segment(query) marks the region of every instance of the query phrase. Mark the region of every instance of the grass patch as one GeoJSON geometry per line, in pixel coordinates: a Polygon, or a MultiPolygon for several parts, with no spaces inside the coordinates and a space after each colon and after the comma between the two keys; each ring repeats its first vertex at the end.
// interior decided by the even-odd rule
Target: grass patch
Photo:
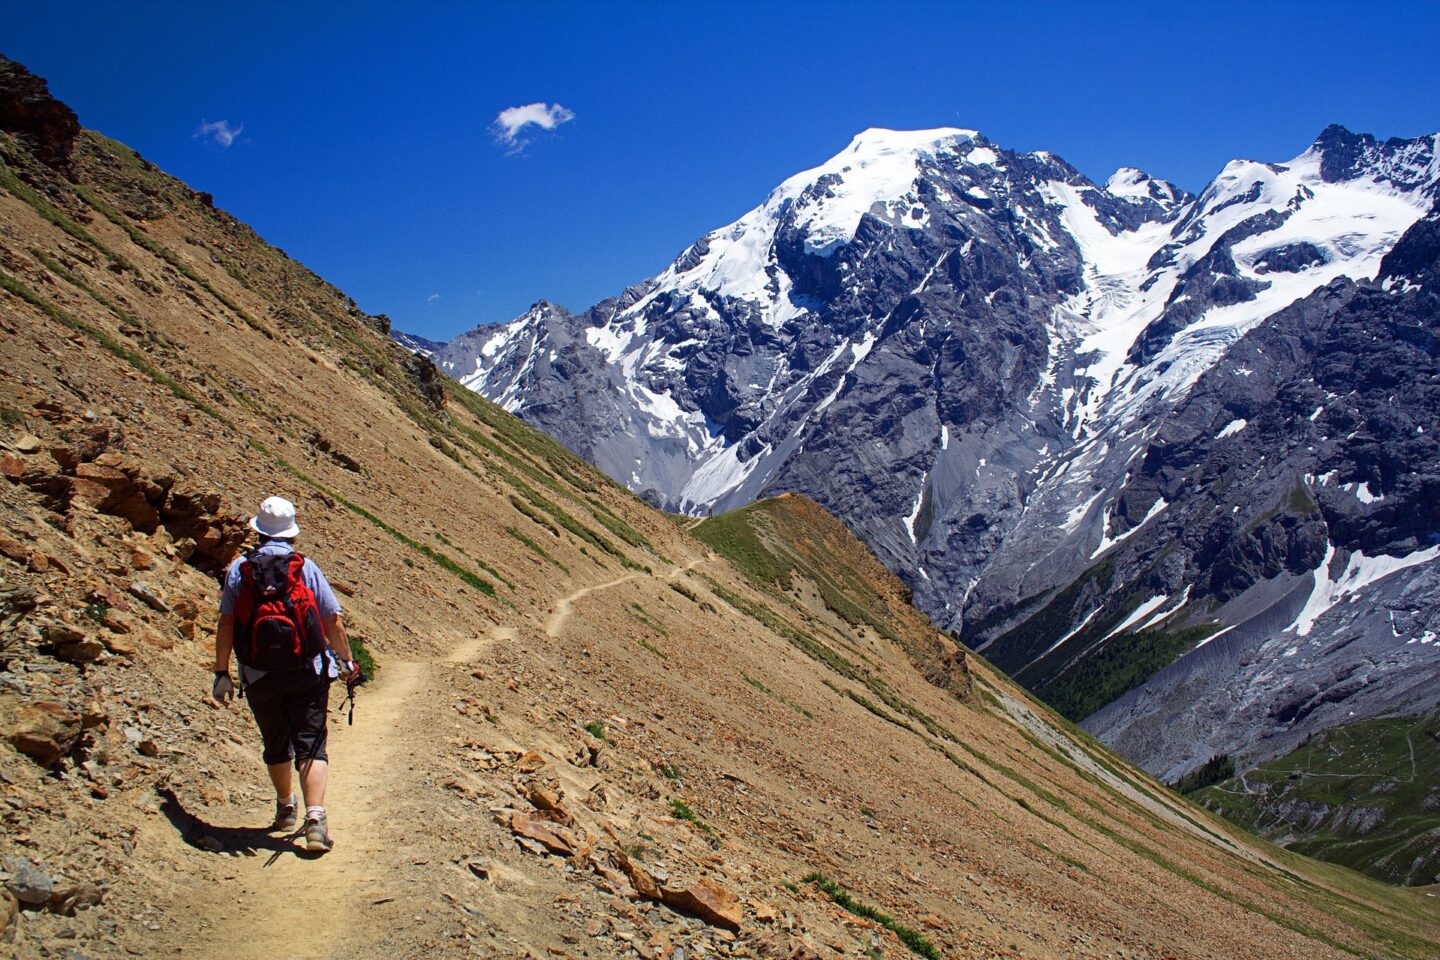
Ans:
{"type": "Polygon", "coordinates": [[[350,635],[349,640],[353,658],[365,675],[367,677],[373,678],[379,668],[373,656],[362,639],[356,636],[350,635]]]}
{"type": "Polygon", "coordinates": [[[203,288],[216,300],[242,319],[246,324],[272,340],[275,334],[269,327],[258,321],[232,300],[218,290],[206,279],[189,266],[175,254],[146,234],[87,187],[76,184],[75,191],[90,206],[124,231],[134,243],[168,264],[188,279],[203,288]]]}
{"type": "Polygon", "coordinates": [[[900,923],[874,906],[855,900],[845,888],[831,880],[822,873],[815,872],[806,876],[801,882],[812,883],[834,903],[852,914],[875,922],[894,933],[913,953],[929,960],[941,960],[941,954],[935,944],[918,931],[900,923]]]}
{"type": "Polygon", "coordinates": [[[669,802],[671,813],[676,819],[691,823],[708,835],[713,835],[715,830],[699,818],[683,799],[673,798],[669,802]]]}
{"type": "Polygon", "coordinates": [[[669,656],[649,642],[643,639],[636,639],[639,646],[663,660],[669,660],[669,656]]]}
{"type": "Polygon", "coordinates": [[[635,621],[663,637],[669,637],[668,631],[649,615],[638,602],[627,603],[627,614],[635,621]]]}
{"type": "Polygon", "coordinates": [[[859,668],[818,639],[792,626],[764,604],[754,603],[726,589],[713,579],[702,574],[712,592],[720,599],[783,637],[808,657],[828,667],[835,672],[849,679],[857,680],[861,677],[859,668]]]}
{"type": "Polygon", "coordinates": [[[413,540],[369,511],[299,470],[255,440],[251,439],[247,442],[253,448],[274,460],[280,467],[300,481],[327,495],[349,510],[446,570],[466,584],[486,596],[493,597],[497,594],[494,585],[475,573],[466,569],[447,556],[426,545],[413,540]]]}
{"type": "Polygon", "coordinates": [[[824,535],[810,528],[802,513],[782,499],[769,499],[714,517],[707,518],[691,531],[696,538],[727,558],[764,592],[793,589],[797,575],[813,583],[826,606],[851,626],[868,626],[891,642],[902,642],[889,620],[888,606],[862,573],[850,567],[840,554],[825,551],[830,548],[824,535]],[[787,544],[782,554],[779,543],[787,544]]]}
{"type": "Polygon", "coordinates": [[[614,743],[607,734],[605,726],[600,721],[592,721],[585,724],[583,729],[594,738],[614,747],[614,743]]]}
{"type": "Polygon", "coordinates": [[[218,421],[229,424],[227,418],[211,405],[195,396],[192,392],[138,353],[117,341],[102,330],[74,316],[36,293],[17,279],[0,270],[0,288],[29,303],[54,320],[93,339],[107,351],[169,390],[174,396],[185,401],[218,421]]]}
{"type": "Polygon", "coordinates": [[[851,700],[877,717],[900,728],[910,731],[911,727],[902,720],[889,713],[856,691],[847,690],[846,694],[851,700]]]}
{"type": "Polygon", "coordinates": [[[18,178],[8,165],[0,161],[0,186],[30,206],[43,218],[79,242],[99,252],[118,267],[127,270],[134,270],[133,264],[123,256],[113,251],[56,207],[47,201],[34,190],[18,178]]]}
{"type": "Polygon", "coordinates": [[[564,564],[554,558],[541,546],[537,542],[520,531],[513,526],[507,526],[506,531],[511,537],[526,546],[540,557],[555,566],[567,575],[571,572],[564,564]]]}
{"type": "Polygon", "coordinates": [[[698,605],[702,610],[714,614],[718,612],[714,605],[703,599],[686,585],[677,581],[670,581],[669,585],[670,589],[698,605]]]}
{"type": "Polygon", "coordinates": [[[742,677],[745,682],[759,691],[808,719],[814,719],[813,713],[767,687],[763,682],[742,673],[742,677]]]}
{"type": "Polygon", "coordinates": [[[1390,884],[1430,883],[1440,870],[1440,852],[1433,839],[1440,827],[1440,810],[1433,809],[1435,785],[1440,782],[1440,712],[1421,716],[1362,720],[1327,730],[1310,738],[1291,754],[1265,762],[1245,773],[1244,781],[1232,778],[1198,788],[1189,797],[1244,828],[1271,838],[1286,838],[1286,849],[1351,867],[1390,884]]]}
{"type": "Polygon", "coordinates": [[[1235,765],[1228,755],[1219,755],[1213,757],[1204,764],[1181,777],[1172,785],[1174,790],[1182,795],[1191,793],[1235,777],[1235,765]]]}

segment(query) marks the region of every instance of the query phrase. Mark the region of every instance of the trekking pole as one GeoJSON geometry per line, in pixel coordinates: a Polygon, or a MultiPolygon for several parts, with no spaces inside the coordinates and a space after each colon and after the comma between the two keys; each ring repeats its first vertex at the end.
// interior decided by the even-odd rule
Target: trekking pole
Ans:
{"type": "Polygon", "coordinates": [[[357,676],[352,680],[346,680],[346,697],[337,708],[337,712],[345,710],[348,703],[348,710],[347,725],[353,725],[355,694],[356,688],[367,682],[368,677],[356,664],[357,676]]]}

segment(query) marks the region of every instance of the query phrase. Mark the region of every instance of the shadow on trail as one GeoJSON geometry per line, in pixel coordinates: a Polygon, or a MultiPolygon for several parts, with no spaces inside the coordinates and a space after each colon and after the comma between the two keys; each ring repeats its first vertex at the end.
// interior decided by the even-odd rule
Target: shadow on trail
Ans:
{"type": "Polygon", "coordinates": [[[262,850],[272,851],[264,864],[267,868],[287,853],[302,859],[314,859],[322,854],[310,852],[295,844],[294,840],[303,834],[303,827],[288,835],[277,835],[265,827],[226,827],[212,825],[186,809],[172,788],[167,786],[157,791],[162,799],[160,810],[188,846],[207,853],[227,856],[236,853],[252,855],[262,850]]]}

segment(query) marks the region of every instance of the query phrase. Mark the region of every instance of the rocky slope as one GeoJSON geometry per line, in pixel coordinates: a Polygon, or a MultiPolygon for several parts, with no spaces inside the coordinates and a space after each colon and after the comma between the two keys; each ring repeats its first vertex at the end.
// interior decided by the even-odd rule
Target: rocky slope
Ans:
{"type": "MultiPolygon", "coordinates": [[[[980,661],[964,664],[833,523],[800,510],[825,538],[766,547],[792,569],[790,602],[556,445],[385,340],[385,326],[197,194],[98,133],[78,132],[54,167],[9,126],[0,133],[0,339],[8,377],[0,385],[0,596],[6,606],[0,664],[0,935],[18,956],[400,956],[779,957],[901,956],[1428,957],[1440,942],[1435,900],[1281,851],[1211,818],[1066,725],[980,661]],[[240,542],[251,505],[276,491],[299,503],[304,546],[337,581],[349,621],[380,664],[376,682],[358,694],[354,724],[333,723],[332,854],[310,861],[263,828],[271,812],[249,717],[208,700],[216,570],[240,542]],[[823,596],[826,580],[877,622],[850,621],[823,596]],[[915,666],[948,665],[949,684],[929,683],[915,666]]],[[[767,537],[795,530],[779,513],[767,537]]]]}
{"type": "Polygon", "coordinates": [[[1327,650],[1344,640],[1348,623],[1332,611],[1341,593],[1384,615],[1415,577],[1427,577],[1433,523],[1422,492],[1436,463],[1422,431],[1435,407],[1425,387],[1433,309],[1422,282],[1386,268],[1385,295],[1327,339],[1328,312],[1381,273],[1381,261],[1403,235],[1421,246],[1440,191],[1436,137],[1380,142],[1333,126],[1288,164],[1229,163],[1197,197],[1131,169],[1096,185],[1050,153],[1006,152],[972,131],[867,131],[831,161],[780,184],[765,204],[700,240],[661,274],[577,316],[540,302],[524,317],[453,340],[435,355],[443,369],[555,437],[652,501],[696,513],[739,505],[770,492],[803,491],[838,514],[908,581],[920,606],[1078,720],[1098,711],[1222,629],[1238,628],[1194,663],[1208,686],[1156,693],[1174,712],[1196,704],[1195,719],[1178,726],[1120,703],[1090,725],[1152,771],[1177,776],[1219,750],[1253,758],[1286,751],[1306,735],[1354,710],[1362,716],[1435,704],[1434,685],[1404,678],[1434,668],[1424,624],[1435,607],[1422,596],[1399,615],[1381,667],[1355,672],[1377,654],[1378,634],[1342,657],[1279,656],[1290,641],[1263,649],[1245,677],[1207,665],[1222,651],[1293,626],[1310,596],[1318,599],[1303,627],[1310,647],[1327,650]],[[1332,709],[1305,708],[1300,690],[1343,688],[1332,709]],[[1408,304],[1406,319],[1388,327],[1376,304],[1408,304]],[[1307,393],[1301,382],[1313,373],[1330,385],[1307,393]]]}
{"type": "MultiPolygon", "coordinates": [[[[1154,769],[1176,773],[1221,752],[1249,762],[1287,753],[1316,730],[1365,716],[1416,713],[1434,708],[1440,664],[1431,623],[1439,601],[1435,494],[1440,458],[1435,439],[1436,378],[1440,373],[1435,337],[1440,305],[1432,280],[1440,257],[1439,214],[1433,213],[1411,229],[1384,262],[1374,283],[1339,281],[1279,313],[1241,340],[1159,427],[1116,496],[1117,513],[1142,516],[1147,504],[1170,504],[1104,556],[1112,587],[1103,597],[1072,590],[1048,604],[1044,614],[1072,623],[1088,614],[1092,620],[1057,650],[1021,669],[1039,690],[1064,677],[1062,661],[1095,647],[1103,657],[1125,658],[1146,635],[1180,637],[1178,649],[1200,648],[1088,719],[1085,725],[1154,769]],[[1120,617],[1134,629],[1114,635],[1120,617]]],[[[1005,638],[1014,651],[1024,626],[1005,638]]]]}

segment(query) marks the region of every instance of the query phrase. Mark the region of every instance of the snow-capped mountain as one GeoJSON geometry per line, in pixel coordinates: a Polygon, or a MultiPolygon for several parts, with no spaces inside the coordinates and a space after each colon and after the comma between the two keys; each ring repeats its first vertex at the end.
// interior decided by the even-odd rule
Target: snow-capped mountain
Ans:
{"type": "MultiPolygon", "coordinates": [[[[1143,501],[1131,477],[1209,372],[1223,367],[1250,384],[1230,359],[1235,346],[1289,304],[1342,280],[1371,280],[1385,256],[1440,196],[1437,136],[1385,142],[1333,126],[1287,164],[1232,161],[1197,197],[1130,167],[1098,186],[1054,154],[1009,152],[970,130],[866,131],[827,163],[784,181],[759,207],[687,248],[663,273],[577,316],[544,301],[513,322],[459,337],[436,355],[442,369],[553,435],[635,490],[674,509],[697,512],[730,508],[783,489],[807,493],[844,518],[912,586],[921,607],[1020,674],[1069,633],[1101,651],[1117,645],[1084,629],[1130,635],[1149,626],[1209,623],[1222,603],[1198,554],[1174,560],[1173,591],[1143,613],[1084,610],[1055,601],[1085,583],[1146,525],[1159,529],[1206,477],[1143,501]]],[[[1249,419],[1235,415],[1206,439],[1216,445],[1245,432],[1249,419]]],[[[1082,671],[1083,657],[1056,667],[1049,678],[1082,671]]],[[[1147,662],[1154,673],[1183,645],[1147,662]]]]}
{"type": "Polygon", "coordinates": [[[401,345],[412,352],[425,357],[432,357],[445,347],[444,343],[432,340],[418,335],[405,333],[397,330],[391,333],[392,338],[401,345]]]}

